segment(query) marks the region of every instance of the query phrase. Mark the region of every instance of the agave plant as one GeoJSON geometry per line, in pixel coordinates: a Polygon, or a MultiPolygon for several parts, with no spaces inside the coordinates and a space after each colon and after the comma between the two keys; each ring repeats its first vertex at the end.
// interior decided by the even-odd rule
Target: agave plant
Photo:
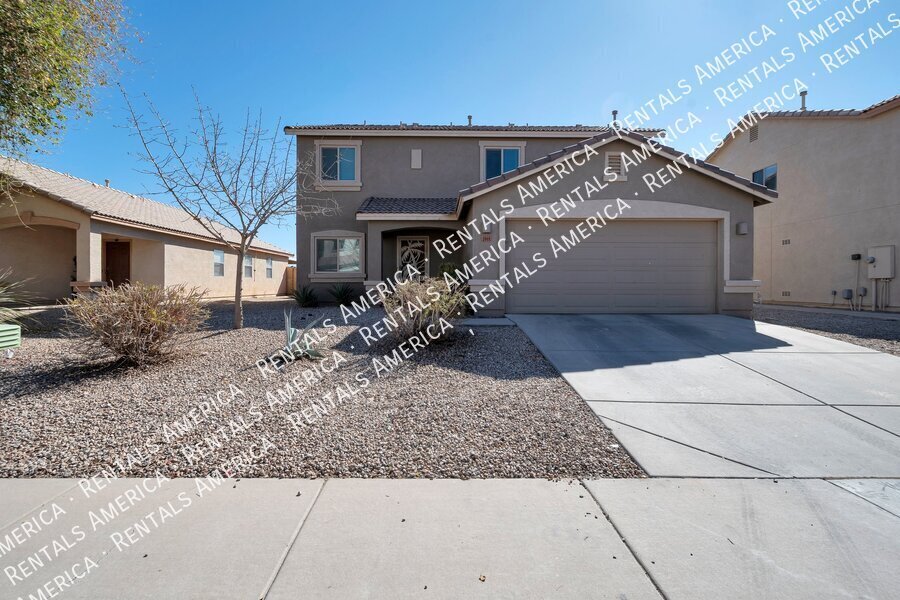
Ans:
{"type": "Polygon", "coordinates": [[[300,307],[313,307],[318,306],[319,302],[318,298],[314,290],[309,286],[304,286],[292,292],[292,296],[300,307]]]}
{"type": "Polygon", "coordinates": [[[338,304],[343,306],[350,305],[356,298],[354,287],[352,285],[345,283],[340,283],[331,287],[330,292],[338,304]]]}
{"type": "Polygon", "coordinates": [[[307,324],[301,331],[292,327],[292,308],[284,310],[286,342],[285,349],[298,359],[304,358],[317,359],[325,358],[325,355],[313,346],[311,336],[307,335],[310,330],[321,321],[322,316],[307,324]]]}

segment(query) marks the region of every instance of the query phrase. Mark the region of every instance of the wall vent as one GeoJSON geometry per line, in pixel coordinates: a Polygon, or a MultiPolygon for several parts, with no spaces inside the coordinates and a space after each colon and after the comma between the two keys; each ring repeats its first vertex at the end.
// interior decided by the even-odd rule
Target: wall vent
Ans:
{"type": "Polygon", "coordinates": [[[749,131],[749,142],[751,143],[758,140],[759,132],[758,125],[753,125],[749,131]]]}
{"type": "Polygon", "coordinates": [[[623,162],[622,153],[618,152],[607,152],[605,156],[606,164],[604,179],[606,181],[625,181],[627,180],[623,162]]]}
{"type": "Polygon", "coordinates": [[[782,297],[790,297],[791,293],[790,291],[782,291],[781,293],[782,297]]]}
{"type": "Polygon", "coordinates": [[[791,244],[791,240],[789,239],[783,239],[782,242],[781,242],[783,246],[785,245],[789,245],[791,244]]]}

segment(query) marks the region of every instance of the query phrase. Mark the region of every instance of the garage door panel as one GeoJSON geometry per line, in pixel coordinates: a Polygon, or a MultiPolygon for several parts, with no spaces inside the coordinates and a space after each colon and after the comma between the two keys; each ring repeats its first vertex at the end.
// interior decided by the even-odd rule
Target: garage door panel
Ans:
{"type": "Polygon", "coordinates": [[[534,252],[541,252],[549,261],[547,266],[510,289],[507,295],[507,312],[563,313],[584,312],[647,312],[702,313],[715,311],[716,268],[718,258],[715,222],[667,221],[625,221],[613,223],[554,259],[548,235],[557,239],[566,234],[575,222],[559,222],[546,227],[526,221],[510,221],[510,230],[528,240],[511,251],[507,258],[507,265],[512,266],[529,261],[534,252]]]}

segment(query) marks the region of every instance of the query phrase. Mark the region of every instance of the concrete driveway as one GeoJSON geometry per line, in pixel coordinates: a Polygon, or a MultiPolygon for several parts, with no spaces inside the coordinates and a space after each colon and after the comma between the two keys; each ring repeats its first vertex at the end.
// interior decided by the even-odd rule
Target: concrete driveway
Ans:
{"type": "Polygon", "coordinates": [[[517,315],[511,316],[651,476],[735,477],[900,478],[900,358],[787,327],[718,315],[517,315]]]}

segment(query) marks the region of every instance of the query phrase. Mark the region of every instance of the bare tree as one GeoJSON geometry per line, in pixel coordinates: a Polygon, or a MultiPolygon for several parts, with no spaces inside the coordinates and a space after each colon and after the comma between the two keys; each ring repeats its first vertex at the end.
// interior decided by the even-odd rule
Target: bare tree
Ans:
{"type": "Polygon", "coordinates": [[[272,132],[263,128],[261,114],[252,119],[249,111],[233,145],[226,143],[227,134],[220,118],[196,98],[196,123],[187,135],[181,136],[162,116],[150,100],[146,98],[151,118],[149,125],[138,113],[123,90],[130,117],[130,123],[141,142],[143,150],[139,157],[150,167],[144,172],[154,175],[165,191],[214,238],[234,250],[238,257],[235,287],[233,328],[243,327],[242,292],[244,258],[262,226],[268,223],[277,223],[297,213],[296,198],[309,198],[314,202],[319,195],[313,158],[298,159],[293,150],[293,139],[281,133],[280,120],[272,132]]]}

